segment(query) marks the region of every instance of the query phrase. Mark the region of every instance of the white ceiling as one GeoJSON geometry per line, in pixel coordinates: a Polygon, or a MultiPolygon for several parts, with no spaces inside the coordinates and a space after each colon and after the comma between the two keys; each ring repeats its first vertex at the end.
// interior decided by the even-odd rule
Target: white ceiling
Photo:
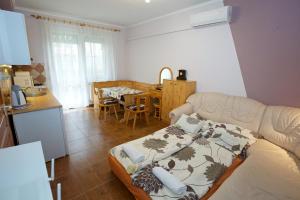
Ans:
{"type": "Polygon", "coordinates": [[[130,25],[172,12],[196,5],[211,0],[151,0],[151,3],[147,4],[144,0],[15,0],[15,5],[17,8],[20,7],[42,11],[58,13],[60,14],[103,22],[117,25],[126,26],[130,25]]]}

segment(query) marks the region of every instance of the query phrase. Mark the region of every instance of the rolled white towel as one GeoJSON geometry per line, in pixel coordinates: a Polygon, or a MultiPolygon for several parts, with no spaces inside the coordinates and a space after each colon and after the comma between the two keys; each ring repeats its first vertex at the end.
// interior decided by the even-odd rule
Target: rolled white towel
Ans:
{"type": "Polygon", "coordinates": [[[143,154],[140,152],[135,148],[132,145],[128,144],[124,144],[122,147],[123,151],[127,154],[133,163],[137,163],[142,162],[145,158],[144,154],[143,154]]]}
{"type": "Polygon", "coordinates": [[[171,174],[167,171],[161,167],[155,167],[152,169],[152,173],[168,188],[173,192],[179,195],[183,194],[186,192],[187,188],[187,186],[185,185],[173,175],[171,174]]]}

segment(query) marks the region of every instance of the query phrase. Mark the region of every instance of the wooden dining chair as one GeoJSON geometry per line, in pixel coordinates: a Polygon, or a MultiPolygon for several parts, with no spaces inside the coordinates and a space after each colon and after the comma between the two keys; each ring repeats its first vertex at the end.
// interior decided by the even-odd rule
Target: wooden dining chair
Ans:
{"type": "Polygon", "coordinates": [[[134,114],[133,129],[135,129],[135,128],[137,116],[138,114],[140,118],[143,113],[145,116],[146,123],[149,124],[149,120],[150,104],[150,94],[148,93],[141,93],[143,94],[132,95],[133,101],[134,103],[130,105],[126,106],[125,110],[126,114],[126,125],[128,125],[129,118],[132,112],[134,114]]]}
{"type": "Polygon", "coordinates": [[[104,116],[104,120],[108,119],[107,118],[107,113],[110,113],[112,107],[114,110],[115,116],[118,121],[118,114],[117,116],[116,106],[118,106],[118,100],[114,98],[110,97],[104,96],[103,91],[104,90],[100,88],[96,88],[98,89],[94,92],[98,95],[99,105],[99,120],[101,117],[101,112],[103,108],[104,116]]]}

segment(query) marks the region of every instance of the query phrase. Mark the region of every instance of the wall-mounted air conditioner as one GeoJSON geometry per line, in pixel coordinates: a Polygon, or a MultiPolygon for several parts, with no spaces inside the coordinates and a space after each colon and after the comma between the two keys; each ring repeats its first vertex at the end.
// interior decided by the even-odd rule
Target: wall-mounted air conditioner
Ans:
{"type": "Polygon", "coordinates": [[[226,6],[224,7],[208,11],[203,12],[196,14],[190,16],[190,22],[193,27],[197,27],[200,26],[213,24],[225,22],[230,22],[231,18],[232,7],[230,6],[226,6]]]}

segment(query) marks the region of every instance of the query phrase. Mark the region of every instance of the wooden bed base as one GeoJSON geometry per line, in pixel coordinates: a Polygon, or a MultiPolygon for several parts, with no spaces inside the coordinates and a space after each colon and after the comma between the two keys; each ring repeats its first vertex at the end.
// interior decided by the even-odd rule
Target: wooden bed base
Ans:
{"type": "MultiPolygon", "coordinates": [[[[131,178],[122,165],[118,162],[116,158],[110,154],[109,154],[108,158],[109,164],[113,173],[119,178],[131,193],[132,193],[136,200],[151,200],[151,199],[147,193],[143,190],[142,189],[132,185],[131,182],[131,178]]],[[[233,162],[232,164],[226,171],[213,185],[209,190],[200,200],[206,200],[213,195],[213,194],[221,185],[233,172],[243,161],[242,159],[238,158],[236,158],[233,162]]]]}

